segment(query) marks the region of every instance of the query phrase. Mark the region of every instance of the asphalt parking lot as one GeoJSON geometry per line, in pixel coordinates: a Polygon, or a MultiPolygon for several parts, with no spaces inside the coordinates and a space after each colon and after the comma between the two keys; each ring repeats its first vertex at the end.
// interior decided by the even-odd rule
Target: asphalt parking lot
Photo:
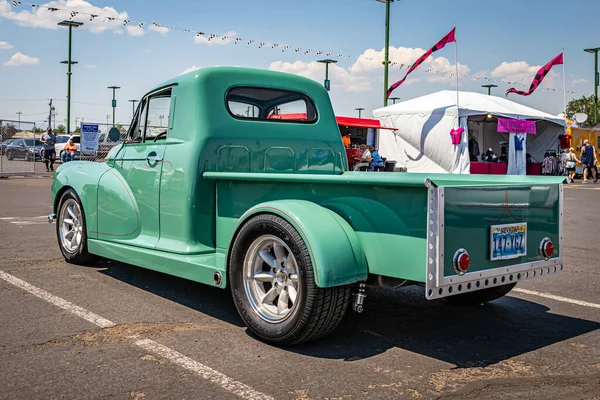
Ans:
{"type": "Polygon", "coordinates": [[[103,260],[88,268],[64,263],[55,238],[55,224],[48,224],[44,217],[51,212],[50,195],[51,177],[1,179],[0,187],[0,399],[62,398],[111,399],[194,399],[199,398],[304,399],[600,399],[600,260],[598,253],[600,185],[565,185],[565,274],[523,282],[506,297],[483,307],[460,308],[451,306],[443,300],[426,301],[422,289],[412,287],[390,291],[369,288],[364,314],[348,313],[338,330],[322,341],[290,348],[271,347],[255,339],[240,321],[228,292],[148,270],[103,260]]]}

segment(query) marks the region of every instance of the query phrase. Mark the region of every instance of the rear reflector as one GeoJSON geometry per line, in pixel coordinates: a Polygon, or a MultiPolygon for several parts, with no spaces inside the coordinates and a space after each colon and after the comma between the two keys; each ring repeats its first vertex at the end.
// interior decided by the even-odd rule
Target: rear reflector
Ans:
{"type": "Polygon", "coordinates": [[[463,275],[467,271],[470,265],[470,257],[465,249],[459,249],[455,254],[453,258],[453,263],[456,274],[463,275]]]}
{"type": "Polygon", "coordinates": [[[544,238],[541,243],[540,246],[540,252],[542,257],[546,259],[550,258],[553,255],[554,251],[554,245],[550,239],[548,238],[544,238]]]}

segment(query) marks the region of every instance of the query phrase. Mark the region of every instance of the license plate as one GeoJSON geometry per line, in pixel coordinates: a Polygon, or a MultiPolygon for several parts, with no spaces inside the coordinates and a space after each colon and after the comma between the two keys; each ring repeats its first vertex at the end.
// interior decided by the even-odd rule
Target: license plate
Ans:
{"type": "Polygon", "coordinates": [[[527,243],[526,245],[527,235],[527,223],[516,223],[514,224],[495,225],[491,226],[490,239],[490,257],[491,261],[517,258],[526,255],[527,243]]]}

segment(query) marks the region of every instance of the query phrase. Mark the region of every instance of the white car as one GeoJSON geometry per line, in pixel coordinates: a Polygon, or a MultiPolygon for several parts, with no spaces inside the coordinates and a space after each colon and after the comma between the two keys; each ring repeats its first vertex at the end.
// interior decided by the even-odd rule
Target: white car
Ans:
{"type": "Polygon", "coordinates": [[[73,142],[76,144],[77,150],[75,154],[78,158],[80,155],[80,135],[56,135],[56,141],[55,148],[57,160],[61,160],[62,156],[63,150],[68,141],[72,136],[73,142]]]}

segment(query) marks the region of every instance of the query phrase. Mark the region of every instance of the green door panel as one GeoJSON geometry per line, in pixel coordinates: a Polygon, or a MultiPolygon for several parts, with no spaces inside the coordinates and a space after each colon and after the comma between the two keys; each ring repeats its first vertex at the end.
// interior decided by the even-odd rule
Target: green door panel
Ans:
{"type": "MultiPolygon", "coordinates": [[[[107,231],[108,235],[104,235],[105,240],[116,241],[130,241],[134,245],[151,248],[155,248],[160,236],[160,230],[159,207],[161,174],[164,162],[150,159],[147,157],[163,157],[165,150],[164,140],[159,142],[131,143],[124,145],[118,155],[120,162],[115,164],[116,173],[120,174],[124,183],[135,199],[134,203],[137,207],[138,232],[127,229],[122,229],[120,234],[132,232],[134,234],[123,236],[117,236],[114,232],[114,228],[107,231]]],[[[115,217],[107,217],[107,229],[111,229],[108,221],[115,222],[115,217]]],[[[104,213],[100,218],[100,224],[104,224],[102,220],[104,213]]]]}
{"type": "MultiPolygon", "coordinates": [[[[334,213],[312,202],[300,200],[279,200],[256,205],[247,211],[238,221],[232,230],[235,232],[250,218],[254,215],[262,213],[269,213],[277,215],[288,221],[298,232],[303,239],[309,250],[315,273],[315,282],[320,287],[330,287],[354,283],[367,278],[367,268],[366,261],[362,247],[355,233],[345,221],[334,213]]],[[[233,243],[234,234],[228,243],[233,243]]],[[[227,248],[227,255],[231,249],[227,248]]]]}
{"type": "Polygon", "coordinates": [[[560,187],[556,185],[537,185],[533,186],[463,187],[444,187],[444,276],[454,276],[453,254],[462,247],[470,253],[471,265],[468,272],[473,272],[534,262],[543,260],[539,250],[542,240],[546,237],[550,238],[556,247],[552,258],[560,258],[559,220],[560,222],[559,193],[560,187]],[[493,225],[513,224],[516,223],[527,223],[526,256],[511,259],[490,261],[490,230],[493,225]]]}

